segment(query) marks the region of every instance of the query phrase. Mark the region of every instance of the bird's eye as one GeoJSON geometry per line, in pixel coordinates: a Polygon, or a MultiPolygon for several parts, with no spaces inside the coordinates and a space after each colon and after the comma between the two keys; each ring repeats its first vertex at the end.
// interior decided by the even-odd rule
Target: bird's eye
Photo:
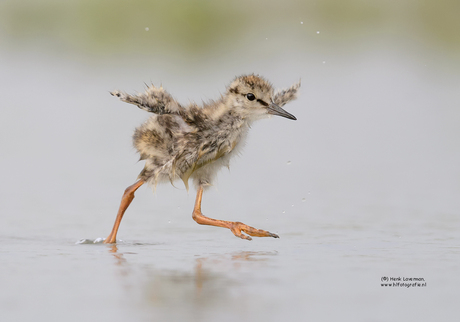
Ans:
{"type": "Polygon", "coordinates": [[[255,95],[251,93],[248,93],[246,96],[248,100],[253,101],[255,99],[255,95]]]}

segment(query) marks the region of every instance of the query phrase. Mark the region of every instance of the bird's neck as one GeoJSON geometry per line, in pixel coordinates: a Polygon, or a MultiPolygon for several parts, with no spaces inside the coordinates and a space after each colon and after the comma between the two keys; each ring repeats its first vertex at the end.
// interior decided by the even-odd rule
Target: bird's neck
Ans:
{"type": "Polygon", "coordinates": [[[232,149],[245,137],[250,125],[250,122],[241,111],[241,107],[230,104],[226,101],[220,101],[215,104],[212,109],[205,112],[209,118],[209,129],[213,136],[224,140],[228,142],[229,146],[232,146],[232,149]]]}
{"type": "Polygon", "coordinates": [[[225,101],[220,101],[214,108],[210,116],[213,122],[215,127],[219,129],[225,129],[237,131],[241,129],[245,128],[249,126],[251,122],[245,112],[239,104],[231,102],[225,101]]]}

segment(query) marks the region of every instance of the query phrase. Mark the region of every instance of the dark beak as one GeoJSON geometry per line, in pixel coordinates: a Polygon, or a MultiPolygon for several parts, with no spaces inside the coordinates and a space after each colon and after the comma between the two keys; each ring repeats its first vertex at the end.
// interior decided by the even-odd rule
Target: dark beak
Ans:
{"type": "Polygon", "coordinates": [[[280,116],[293,120],[297,120],[295,116],[289,113],[277,105],[273,103],[271,103],[268,107],[267,105],[268,113],[270,114],[280,116]]]}

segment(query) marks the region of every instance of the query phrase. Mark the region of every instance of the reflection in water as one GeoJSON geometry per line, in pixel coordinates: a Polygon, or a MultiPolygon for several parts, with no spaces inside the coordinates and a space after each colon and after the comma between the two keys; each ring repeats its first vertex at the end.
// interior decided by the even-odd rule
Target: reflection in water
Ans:
{"type": "Polygon", "coordinates": [[[127,278],[131,275],[132,271],[129,265],[128,266],[128,262],[124,256],[124,253],[119,252],[116,244],[108,245],[110,254],[112,254],[115,259],[115,265],[117,266],[117,270],[116,271],[117,275],[121,276],[121,285],[123,289],[126,293],[133,289],[132,288],[132,281],[127,278]]]}
{"type": "MultiPolygon", "coordinates": [[[[149,313],[161,318],[176,319],[201,320],[204,315],[211,318],[223,310],[227,312],[232,308],[238,308],[247,305],[248,294],[244,291],[250,279],[253,285],[255,279],[261,280],[256,275],[259,270],[270,262],[270,257],[278,255],[276,251],[270,252],[242,251],[226,254],[220,254],[197,258],[188,272],[187,267],[182,270],[160,270],[149,267],[145,270],[141,288],[144,292],[141,296],[142,305],[149,313]]],[[[115,263],[120,271],[120,275],[126,277],[132,272],[129,263],[116,245],[112,245],[108,250],[116,259],[115,263]]]]}
{"type": "Polygon", "coordinates": [[[124,258],[123,253],[119,253],[118,250],[118,248],[116,244],[112,245],[110,245],[109,252],[117,259],[116,264],[116,265],[121,266],[127,263],[127,260],[124,258]]]}

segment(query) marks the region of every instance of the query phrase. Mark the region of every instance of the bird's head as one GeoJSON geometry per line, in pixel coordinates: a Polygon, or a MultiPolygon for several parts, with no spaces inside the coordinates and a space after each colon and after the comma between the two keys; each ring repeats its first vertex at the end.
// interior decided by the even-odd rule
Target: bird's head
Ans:
{"type": "Polygon", "coordinates": [[[254,75],[243,75],[234,80],[227,89],[226,98],[230,101],[233,106],[238,107],[241,113],[243,113],[244,117],[249,119],[254,120],[272,115],[278,115],[289,119],[296,120],[295,116],[280,108],[290,101],[295,99],[300,83],[295,84],[288,89],[280,91],[275,93],[271,84],[262,77],[254,75]]]}

